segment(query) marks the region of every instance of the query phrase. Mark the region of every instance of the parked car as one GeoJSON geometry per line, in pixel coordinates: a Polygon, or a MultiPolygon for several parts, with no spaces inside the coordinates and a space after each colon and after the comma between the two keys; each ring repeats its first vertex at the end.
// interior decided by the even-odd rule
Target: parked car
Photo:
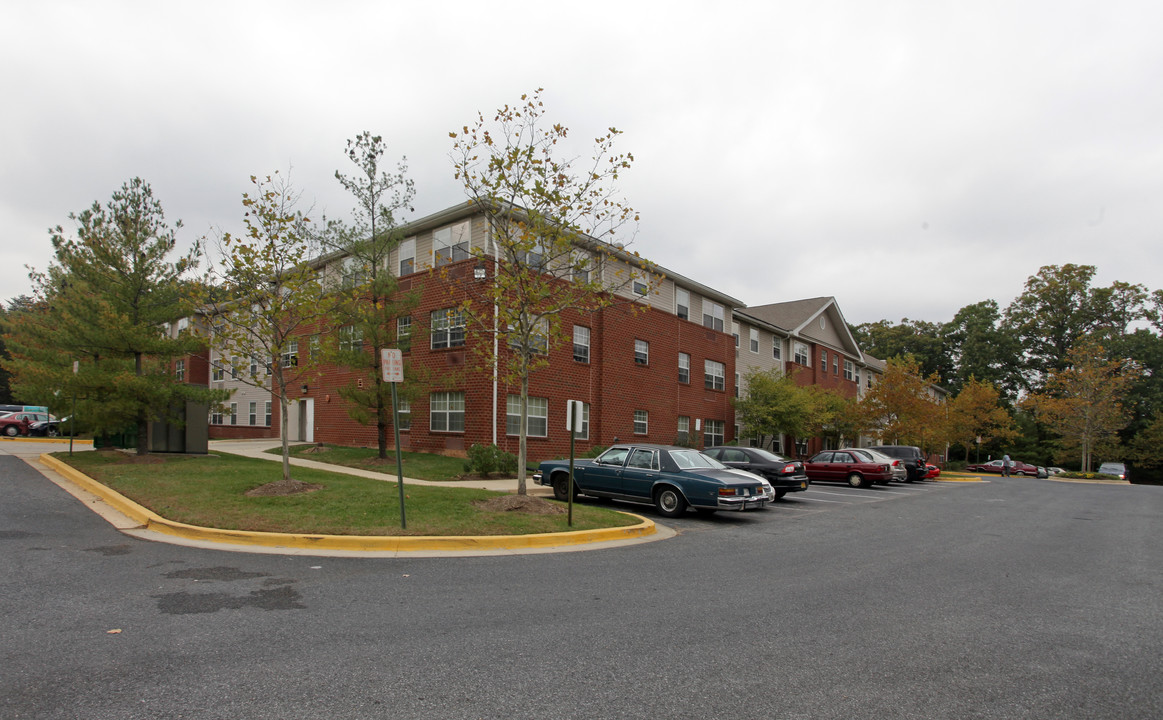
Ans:
{"type": "MultiPolygon", "coordinates": [[[[893,481],[903,482],[907,481],[908,473],[905,465],[903,461],[899,459],[891,457],[871,448],[852,448],[851,451],[868,457],[874,462],[883,462],[889,464],[893,481]]],[[[887,484],[886,480],[883,484],[887,484]]]]}
{"type": "Polygon", "coordinates": [[[924,479],[934,479],[939,476],[941,471],[939,467],[935,465],[931,464],[926,464],[927,471],[924,479]]]}
{"type": "Polygon", "coordinates": [[[907,482],[924,480],[927,472],[927,462],[924,454],[919,447],[903,445],[880,445],[869,448],[878,451],[888,456],[902,460],[907,471],[907,482]]]}
{"type": "Polygon", "coordinates": [[[1116,476],[1122,480],[1128,479],[1128,473],[1125,464],[1120,462],[1107,462],[1100,464],[1097,473],[1116,476]]]}
{"type": "Polygon", "coordinates": [[[1063,468],[1052,466],[1046,468],[1048,476],[1054,476],[1066,472],[1063,468]]]}
{"type": "Polygon", "coordinates": [[[800,461],[787,459],[777,454],[760,448],[729,446],[715,446],[704,449],[704,453],[729,467],[747,471],[764,478],[773,486],[775,499],[784,497],[787,493],[806,490],[810,482],[804,470],[804,464],[800,461]]]}
{"type": "Polygon", "coordinates": [[[36,421],[49,419],[47,413],[41,414],[33,412],[19,411],[15,412],[11,412],[0,415],[0,432],[9,437],[15,437],[19,435],[30,435],[30,425],[36,421]]]}
{"type": "MultiPolygon", "coordinates": [[[[1024,475],[1034,477],[1038,476],[1038,471],[1037,467],[1020,461],[1010,460],[1010,474],[1015,475],[1024,475]]],[[[998,459],[985,463],[969,465],[966,469],[970,472],[984,472],[1001,474],[1003,460],[998,459]]]]}
{"type": "Polygon", "coordinates": [[[50,417],[50,419],[33,421],[29,427],[30,434],[36,436],[42,436],[55,437],[69,432],[69,417],[62,418],[50,417]]]}
{"type": "MultiPolygon", "coordinates": [[[[750,473],[731,468],[696,450],[676,446],[619,444],[611,447],[594,460],[577,460],[574,464],[574,494],[654,504],[658,512],[665,517],[680,517],[688,506],[703,512],[722,510],[741,511],[765,507],[768,501],[761,478],[750,473]]],[[[569,460],[543,461],[533,476],[535,483],[552,487],[558,500],[568,500],[569,460]]]]}
{"type": "Polygon", "coordinates": [[[846,482],[853,487],[867,487],[874,483],[890,481],[893,477],[891,467],[888,463],[871,461],[869,455],[857,454],[850,449],[830,450],[817,453],[805,463],[805,471],[812,482],[825,481],[846,482]]]}

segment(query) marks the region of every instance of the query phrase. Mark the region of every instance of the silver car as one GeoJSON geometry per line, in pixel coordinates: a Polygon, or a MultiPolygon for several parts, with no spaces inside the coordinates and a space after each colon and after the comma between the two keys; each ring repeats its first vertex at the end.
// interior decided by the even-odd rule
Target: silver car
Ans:
{"type": "Polygon", "coordinates": [[[906,467],[900,459],[894,458],[878,451],[867,448],[851,448],[850,451],[858,453],[870,458],[872,462],[884,463],[889,465],[893,476],[892,480],[898,482],[904,482],[907,480],[908,472],[906,467]]]}

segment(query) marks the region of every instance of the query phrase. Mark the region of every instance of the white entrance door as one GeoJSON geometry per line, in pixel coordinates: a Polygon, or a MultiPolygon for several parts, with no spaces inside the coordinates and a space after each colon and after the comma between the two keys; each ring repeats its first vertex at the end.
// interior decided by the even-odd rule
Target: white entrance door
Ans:
{"type": "Polygon", "coordinates": [[[314,398],[301,398],[298,402],[298,423],[296,440],[302,442],[314,442],[314,398]]]}

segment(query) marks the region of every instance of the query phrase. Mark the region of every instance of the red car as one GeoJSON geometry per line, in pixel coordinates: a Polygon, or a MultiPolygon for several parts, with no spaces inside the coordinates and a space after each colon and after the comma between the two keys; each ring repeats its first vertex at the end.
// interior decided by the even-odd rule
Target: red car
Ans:
{"type": "MultiPolygon", "coordinates": [[[[1034,477],[1038,476],[1038,467],[1014,460],[1010,460],[1010,466],[1009,471],[1011,475],[1024,475],[1034,477]]],[[[984,472],[1001,474],[1003,461],[999,459],[980,464],[970,465],[965,469],[970,472],[984,472]]]]}
{"type": "Polygon", "coordinates": [[[30,423],[36,419],[33,413],[27,412],[11,412],[0,416],[0,433],[9,437],[15,437],[19,435],[30,435],[30,423]]]}
{"type": "Polygon", "coordinates": [[[927,471],[924,477],[926,479],[934,479],[939,476],[941,471],[940,468],[932,464],[926,464],[927,471]]]}
{"type": "Polygon", "coordinates": [[[890,465],[886,462],[873,462],[868,460],[868,455],[864,453],[855,453],[848,450],[829,450],[818,453],[804,463],[805,472],[812,482],[823,481],[846,482],[853,487],[868,487],[874,483],[886,483],[892,480],[893,476],[890,465]]]}

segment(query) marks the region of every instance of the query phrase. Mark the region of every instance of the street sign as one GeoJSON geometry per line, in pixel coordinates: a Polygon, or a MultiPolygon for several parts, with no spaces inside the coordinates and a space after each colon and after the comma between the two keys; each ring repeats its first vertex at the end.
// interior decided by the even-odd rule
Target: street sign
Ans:
{"type": "Polygon", "coordinates": [[[402,383],[404,379],[402,351],[399,349],[381,349],[381,362],[384,382],[395,383],[402,383]]]}
{"type": "Polygon", "coordinates": [[[584,404],[582,401],[574,400],[567,400],[567,413],[565,429],[573,431],[580,431],[583,426],[584,414],[583,416],[584,404]]]}

